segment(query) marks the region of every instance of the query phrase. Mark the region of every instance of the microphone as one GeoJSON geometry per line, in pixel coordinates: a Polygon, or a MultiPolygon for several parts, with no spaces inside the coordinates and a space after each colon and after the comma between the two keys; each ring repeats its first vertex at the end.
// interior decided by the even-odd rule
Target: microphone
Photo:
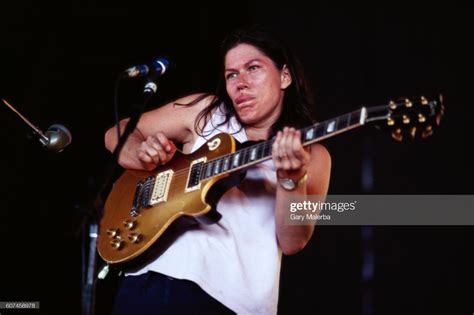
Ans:
{"type": "Polygon", "coordinates": [[[52,124],[45,133],[40,134],[40,141],[46,149],[58,153],[62,151],[70,144],[72,140],[72,136],[70,132],[64,125],[58,124],[52,124]]]}
{"type": "Polygon", "coordinates": [[[144,64],[133,66],[125,70],[123,74],[124,78],[131,78],[145,76],[151,73],[153,73],[159,76],[163,75],[169,67],[170,63],[168,59],[161,57],[152,60],[150,65],[144,64]]]}
{"type": "Polygon", "coordinates": [[[60,124],[55,124],[51,125],[45,133],[33,124],[20,113],[10,104],[4,99],[2,99],[5,105],[6,105],[22,119],[29,127],[33,129],[33,133],[38,136],[38,138],[42,145],[47,149],[56,153],[63,151],[72,141],[72,136],[69,130],[64,126],[60,124]]]}

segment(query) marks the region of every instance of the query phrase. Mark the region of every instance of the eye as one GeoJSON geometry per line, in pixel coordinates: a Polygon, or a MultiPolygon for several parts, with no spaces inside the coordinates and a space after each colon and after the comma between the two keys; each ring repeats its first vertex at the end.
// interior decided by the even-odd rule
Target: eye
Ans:
{"type": "Polygon", "coordinates": [[[260,67],[256,65],[253,65],[248,68],[250,72],[251,71],[254,71],[258,69],[260,67]]]}
{"type": "Polygon", "coordinates": [[[229,80],[235,78],[237,74],[234,72],[232,73],[230,73],[226,75],[226,80],[229,80]]]}

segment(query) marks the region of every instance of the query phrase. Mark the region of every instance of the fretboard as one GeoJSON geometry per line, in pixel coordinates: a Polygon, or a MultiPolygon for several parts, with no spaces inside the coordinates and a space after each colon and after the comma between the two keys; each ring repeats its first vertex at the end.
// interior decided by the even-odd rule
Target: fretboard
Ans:
{"type": "MultiPolygon", "coordinates": [[[[229,154],[207,161],[201,165],[200,176],[201,180],[207,179],[222,174],[246,168],[264,161],[271,158],[272,154],[272,147],[274,138],[240,149],[233,153],[229,154]]],[[[327,120],[301,129],[301,141],[304,146],[308,145],[360,126],[364,124],[366,117],[366,110],[364,107],[360,109],[340,116],[333,119],[327,120]]]]}

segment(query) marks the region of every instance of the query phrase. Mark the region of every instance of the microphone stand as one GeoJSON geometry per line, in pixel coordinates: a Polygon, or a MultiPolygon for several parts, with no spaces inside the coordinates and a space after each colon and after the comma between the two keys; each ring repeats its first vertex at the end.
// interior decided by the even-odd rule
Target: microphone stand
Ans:
{"type": "MultiPolygon", "coordinates": [[[[113,161],[112,168],[108,167],[109,170],[105,180],[94,201],[94,215],[90,215],[83,223],[82,231],[83,233],[83,244],[86,245],[86,236],[88,233],[89,241],[89,250],[87,268],[84,273],[85,265],[85,259],[83,259],[82,315],[94,315],[96,306],[95,304],[96,290],[96,269],[97,253],[96,246],[99,227],[98,223],[101,219],[104,203],[102,195],[110,185],[119,167],[118,160],[121,151],[130,134],[134,131],[145,108],[148,103],[157,90],[157,84],[150,77],[145,85],[143,92],[143,102],[140,104],[132,104],[132,113],[129,120],[126,125],[124,131],[118,140],[117,145],[113,152],[113,161]]],[[[97,279],[104,279],[109,271],[109,265],[105,264],[101,268],[97,275],[97,279]]],[[[84,247],[83,251],[84,255],[86,251],[84,247]]]]}

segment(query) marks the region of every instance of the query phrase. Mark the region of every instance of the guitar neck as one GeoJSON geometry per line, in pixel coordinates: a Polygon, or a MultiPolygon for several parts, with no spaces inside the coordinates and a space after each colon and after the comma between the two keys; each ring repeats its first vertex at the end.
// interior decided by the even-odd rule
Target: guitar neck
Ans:
{"type": "MultiPolygon", "coordinates": [[[[216,158],[203,163],[200,178],[202,180],[223,174],[246,168],[264,161],[270,159],[272,155],[272,147],[275,137],[239,150],[233,153],[216,158]]],[[[328,120],[300,129],[301,133],[301,141],[304,147],[311,144],[336,135],[354,128],[364,125],[367,119],[367,109],[363,106],[361,109],[339,116],[333,119],[328,120]]]]}

